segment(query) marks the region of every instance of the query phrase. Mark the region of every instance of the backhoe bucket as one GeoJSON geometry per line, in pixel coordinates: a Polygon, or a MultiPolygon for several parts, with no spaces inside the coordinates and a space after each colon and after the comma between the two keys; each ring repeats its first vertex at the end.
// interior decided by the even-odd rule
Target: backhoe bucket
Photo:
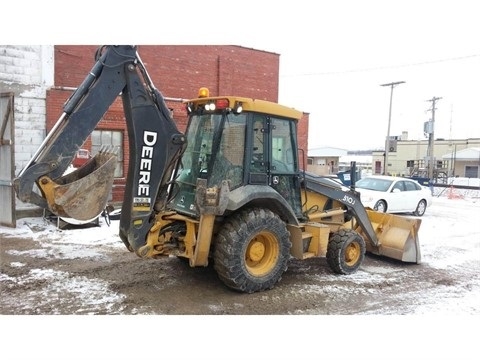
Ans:
{"type": "Polygon", "coordinates": [[[52,180],[46,176],[39,179],[39,185],[43,192],[51,211],[58,216],[71,218],[82,221],[94,219],[100,215],[106,206],[109,197],[113,182],[117,156],[115,153],[107,152],[100,152],[80,168],[59,178],[52,180]]]}
{"type": "Polygon", "coordinates": [[[377,246],[366,240],[367,250],[372,253],[407,262],[411,262],[419,264],[421,261],[421,255],[418,237],[418,231],[421,224],[421,219],[397,215],[382,213],[367,209],[367,213],[370,221],[377,236],[378,242],[377,246]]]}

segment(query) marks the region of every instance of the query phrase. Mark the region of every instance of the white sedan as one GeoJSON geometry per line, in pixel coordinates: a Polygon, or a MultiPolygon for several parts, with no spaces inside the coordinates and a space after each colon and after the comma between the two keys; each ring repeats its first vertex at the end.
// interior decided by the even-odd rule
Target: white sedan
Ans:
{"type": "Polygon", "coordinates": [[[373,175],[359,180],[355,183],[355,187],[361,196],[361,201],[363,205],[379,212],[396,213],[412,213],[416,216],[423,216],[426,210],[432,203],[432,196],[429,188],[422,186],[415,180],[401,177],[397,177],[378,175],[373,175]]]}

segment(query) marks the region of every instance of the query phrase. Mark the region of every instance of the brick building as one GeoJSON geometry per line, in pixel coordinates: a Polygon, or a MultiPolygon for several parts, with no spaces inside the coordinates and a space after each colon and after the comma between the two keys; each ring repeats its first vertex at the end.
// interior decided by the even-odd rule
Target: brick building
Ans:
{"type": "MultiPolygon", "coordinates": [[[[277,102],[279,83],[279,66],[280,54],[232,45],[139,45],[138,52],[158,90],[162,93],[179,129],[185,131],[187,115],[181,100],[196,97],[199,87],[208,87],[212,96],[221,95],[235,95],[277,102]]],[[[29,117],[33,108],[39,112],[33,122],[27,119],[25,125],[15,122],[15,173],[18,173],[32,156],[61,114],[64,103],[89,72],[94,63],[94,56],[99,46],[93,45],[56,45],[54,46],[0,46],[0,94],[9,91],[15,95],[15,119],[29,117]],[[32,88],[34,83],[38,93],[33,97],[40,105],[21,108],[18,103],[32,102],[25,88],[32,88]],[[27,74],[38,73],[35,79],[25,76],[14,78],[10,76],[12,71],[27,74]],[[13,89],[3,80],[20,85],[13,89]],[[33,135],[25,134],[33,130],[37,132],[33,135]],[[38,70],[25,70],[25,66],[38,70]],[[25,62],[26,57],[34,60],[25,62]],[[8,64],[17,64],[10,68],[8,64]]],[[[112,195],[113,202],[122,200],[128,166],[129,147],[121,100],[119,97],[102,119],[95,130],[82,147],[93,153],[103,145],[112,145],[117,147],[120,153],[112,195]]],[[[308,150],[308,113],[298,125],[298,141],[301,149],[308,150]]]]}

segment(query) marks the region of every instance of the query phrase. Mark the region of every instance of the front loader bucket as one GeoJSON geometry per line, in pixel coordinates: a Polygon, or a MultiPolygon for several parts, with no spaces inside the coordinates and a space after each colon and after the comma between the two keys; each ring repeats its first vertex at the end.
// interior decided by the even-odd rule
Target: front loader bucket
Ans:
{"type": "Polygon", "coordinates": [[[107,152],[100,152],[83,166],[74,171],[54,180],[46,176],[40,178],[38,184],[42,191],[47,201],[49,208],[55,215],[84,221],[94,219],[100,215],[106,206],[113,182],[117,156],[115,153],[107,152]]]}
{"type": "Polygon", "coordinates": [[[366,240],[367,250],[372,253],[407,262],[411,262],[419,264],[421,261],[421,255],[418,237],[418,231],[421,224],[421,219],[397,215],[382,213],[367,209],[367,213],[370,221],[377,236],[378,244],[375,245],[366,240]]]}

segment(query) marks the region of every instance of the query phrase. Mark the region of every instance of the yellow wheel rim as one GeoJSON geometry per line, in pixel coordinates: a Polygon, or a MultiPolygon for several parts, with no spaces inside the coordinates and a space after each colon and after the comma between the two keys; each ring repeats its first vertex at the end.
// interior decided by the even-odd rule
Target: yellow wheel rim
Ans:
{"type": "Polygon", "coordinates": [[[245,261],[246,267],[249,273],[254,276],[264,276],[273,270],[277,262],[279,254],[279,245],[275,236],[268,232],[261,232],[251,239],[247,247],[245,255],[245,261]]]}
{"type": "Polygon", "coordinates": [[[359,260],[361,256],[361,250],[360,246],[361,245],[356,242],[352,242],[346,247],[345,252],[345,263],[349,266],[354,266],[359,260]]]}

